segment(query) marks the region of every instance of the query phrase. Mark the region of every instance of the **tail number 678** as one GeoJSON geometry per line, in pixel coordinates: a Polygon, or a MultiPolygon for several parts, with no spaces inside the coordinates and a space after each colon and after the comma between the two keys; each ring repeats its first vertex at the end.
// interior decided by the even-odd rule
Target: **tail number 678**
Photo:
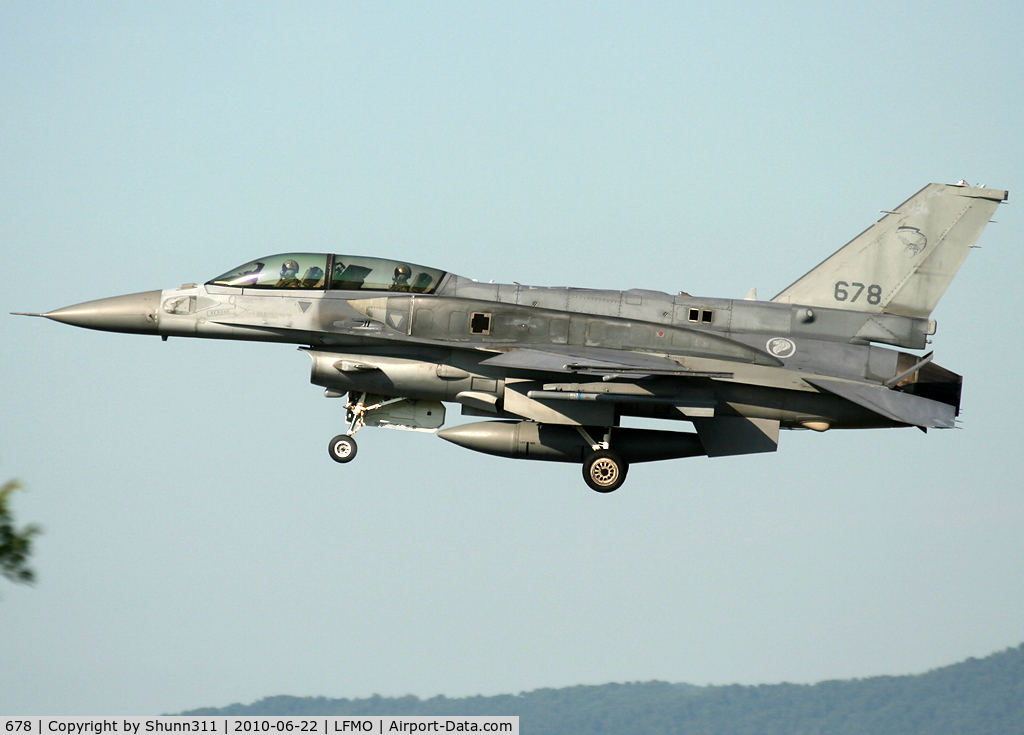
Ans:
{"type": "Polygon", "coordinates": [[[834,296],[835,300],[841,302],[845,301],[856,302],[861,296],[866,288],[867,292],[866,301],[872,305],[876,305],[880,304],[881,298],[881,287],[875,284],[866,286],[861,283],[850,283],[843,281],[839,281],[835,283],[834,296]]]}

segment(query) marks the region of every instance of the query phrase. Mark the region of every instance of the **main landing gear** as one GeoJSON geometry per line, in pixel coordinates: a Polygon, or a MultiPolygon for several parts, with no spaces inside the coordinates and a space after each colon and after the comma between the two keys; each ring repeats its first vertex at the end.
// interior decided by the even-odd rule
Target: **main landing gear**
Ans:
{"type": "Polygon", "coordinates": [[[600,450],[593,453],[586,458],[583,465],[583,472],[584,480],[591,489],[603,493],[608,493],[617,489],[623,484],[628,470],[628,464],[615,452],[608,450],[600,450]]]}
{"type": "Polygon", "coordinates": [[[583,476],[586,483],[591,489],[601,493],[609,493],[617,489],[624,483],[628,469],[628,463],[616,452],[608,448],[611,432],[611,426],[607,429],[602,442],[596,442],[582,426],[576,426],[577,430],[594,451],[583,460],[583,476]]]}

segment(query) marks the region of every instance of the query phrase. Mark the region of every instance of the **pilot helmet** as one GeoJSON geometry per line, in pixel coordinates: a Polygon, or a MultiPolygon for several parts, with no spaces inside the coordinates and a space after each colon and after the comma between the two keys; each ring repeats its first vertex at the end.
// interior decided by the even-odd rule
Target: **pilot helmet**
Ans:
{"type": "Polygon", "coordinates": [[[289,259],[284,262],[281,269],[281,276],[285,278],[295,277],[299,269],[299,264],[294,259],[289,259]]]}
{"type": "Polygon", "coordinates": [[[411,277],[412,272],[410,266],[403,264],[395,268],[393,279],[396,282],[400,282],[406,280],[411,277]]]}

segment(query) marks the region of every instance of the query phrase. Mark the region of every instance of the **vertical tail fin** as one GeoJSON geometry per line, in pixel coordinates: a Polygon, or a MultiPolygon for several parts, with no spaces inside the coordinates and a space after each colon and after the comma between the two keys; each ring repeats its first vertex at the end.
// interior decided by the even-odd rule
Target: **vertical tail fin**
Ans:
{"type": "Polygon", "coordinates": [[[929,184],[775,297],[771,301],[876,313],[887,313],[928,318],[1000,202],[1008,199],[1006,191],[959,185],[929,184]]]}

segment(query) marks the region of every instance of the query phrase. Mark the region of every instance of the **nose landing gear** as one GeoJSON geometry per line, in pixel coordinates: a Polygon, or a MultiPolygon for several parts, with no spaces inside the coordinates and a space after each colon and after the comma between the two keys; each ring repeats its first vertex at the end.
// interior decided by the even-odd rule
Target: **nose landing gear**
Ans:
{"type": "Polygon", "coordinates": [[[367,414],[383,407],[406,400],[401,398],[385,398],[370,406],[366,406],[367,393],[350,394],[347,399],[346,410],[346,418],[349,423],[348,432],[334,437],[329,444],[329,454],[334,461],[341,463],[346,463],[354,460],[357,450],[357,445],[353,436],[366,425],[367,414]]]}
{"type": "Polygon", "coordinates": [[[350,393],[346,407],[346,417],[349,422],[348,433],[335,436],[330,442],[328,449],[330,457],[335,461],[342,464],[350,462],[355,458],[358,448],[354,436],[365,424],[365,415],[368,410],[372,410],[375,406],[368,409],[365,405],[366,393],[361,393],[355,401],[350,393]]]}

